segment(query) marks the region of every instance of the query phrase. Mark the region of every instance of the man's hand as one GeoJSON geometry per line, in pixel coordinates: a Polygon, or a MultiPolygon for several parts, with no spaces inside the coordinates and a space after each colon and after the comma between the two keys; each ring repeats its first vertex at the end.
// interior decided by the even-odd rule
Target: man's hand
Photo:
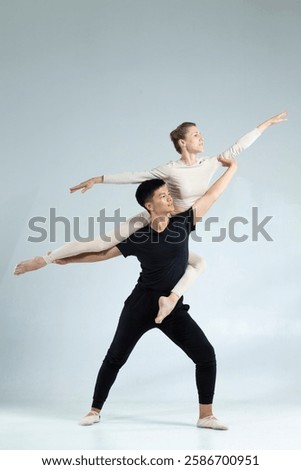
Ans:
{"type": "Polygon", "coordinates": [[[218,161],[220,161],[222,165],[222,166],[227,167],[231,167],[236,168],[237,166],[237,161],[235,159],[231,158],[227,158],[220,156],[219,158],[218,156],[218,161]]]}
{"type": "Polygon", "coordinates": [[[70,188],[70,193],[73,193],[79,190],[83,193],[90,189],[95,185],[93,184],[102,183],[103,183],[103,176],[101,176],[97,177],[91,178],[77,185],[70,188]]]}
{"type": "MultiPolygon", "coordinates": [[[[60,259],[54,260],[52,264],[65,265],[74,262],[76,262],[76,256],[70,256],[72,257],[68,257],[60,259]]],[[[51,251],[50,251],[46,254],[50,255],[51,253],[51,251]]]]}
{"type": "Polygon", "coordinates": [[[71,258],[63,258],[61,259],[55,260],[53,263],[53,264],[64,265],[68,264],[72,262],[70,259],[71,258]]]}

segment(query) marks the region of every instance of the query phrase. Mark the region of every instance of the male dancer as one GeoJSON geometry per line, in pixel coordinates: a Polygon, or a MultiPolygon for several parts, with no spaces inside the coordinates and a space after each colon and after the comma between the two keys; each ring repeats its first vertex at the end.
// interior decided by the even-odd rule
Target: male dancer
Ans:
{"type": "Polygon", "coordinates": [[[126,301],[120,317],[115,335],[97,377],[91,411],[79,421],[81,425],[90,425],[100,421],[100,412],[120,369],[124,365],[137,342],[146,331],[157,327],[187,354],[196,365],[196,382],[199,399],[199,416],[197,427],[224,430],[228,428],[213,415],[212,405],[216,378],[216,363],[214,350],[202,330],[188,314],[189,306],[183,303],[183,296],[179,299],[172,313],[159,324],[153,322],[157,312],[158,298],[169,293],[171,288],[181,277],[186,269],[188,258],[188,239],[190,232],[194,230],[196,222],[202,218],[211,206],[227,187],[237,169],[236,161],[220,157],[220,161],[228,170],[213,184],[205,194],[196,201],[190,209],[171,217],[174,207],[172,198],[164,181],[158,179],[142,182],[136,192],[136,200],[151,213],[149,225],[137,231],[127,239],[106,251],[95,253],[86,253],[56,261],[57,265],[73,262],[91,262],[107,260],[122,254],[125,257],[132,255],[137,257],[141,264],[142,272],[133,291],[126,301]]]}

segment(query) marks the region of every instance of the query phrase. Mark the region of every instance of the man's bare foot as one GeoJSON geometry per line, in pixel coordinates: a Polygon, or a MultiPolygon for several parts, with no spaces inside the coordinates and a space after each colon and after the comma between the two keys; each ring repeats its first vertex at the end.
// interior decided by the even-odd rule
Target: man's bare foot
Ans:
{"type": "Polygon", "coordinates": [[[163,296],[162,295],[159,299],[159,310],[156,318],[155,319],[155,323],[160,324],[172,311],[176,305],[179,299],[179,298],[176,294],[172,293],[167,297],[163,296]]]}
{"type": "Polygon", "coordinates": [[[32,271],[37,270],[47,265],[43,257],[39,256],[28,260],[26,260],[19,263],[17,265],[15,268],[14,273],[15,275],[19,275],[32,271]]]}

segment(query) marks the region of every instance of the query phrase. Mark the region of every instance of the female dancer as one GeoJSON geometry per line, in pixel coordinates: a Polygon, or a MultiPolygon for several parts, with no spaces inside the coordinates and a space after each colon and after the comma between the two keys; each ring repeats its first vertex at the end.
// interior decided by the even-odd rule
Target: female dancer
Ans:
{"type": "MultiPolygon", "coordinates": [[[[265,121],[241,138],[231,147],[219,155],[209,158],[200,158],[196,156],[204,150],[203,138],[195,123],[189,122],[183,123],[169,134],[177,152],[181,155],[180,159],[148,171],[140,172],[130,172],[113,175],[107,175],[92,178],[69,189],[72,193],[80,189],[83,193],[98,183],[139,183],[146,180],[156,178],[165,180],[169,188],[170,193],[174,201],[175,210],[174,214],[182,212],[192,206],[195,201],[207,191],[211,179],[216,170],[220,167],[219,157],[228,158],[234,158],[256,141],[259,136],[270,126],[285,120],[288,112],[283,112],[265,121]]],[[[58,260],[86,252],[99,252],[107,249],[127,238],[135,231],[149,223],[149,214],[144,212],[128,220],[120,226],[118,236],[114,233],[107,236],[105,241],[100,237],[92,241],[86,242],[74,241],[63,246],[44,256],[38,256],[30,260],[22,261],[16,266],[14,274],[18,275],[41,268],[58,260]]],[[[205,263],[203,259],[191,252],[186,271],[168,297],[159,297],[159,311],[155,321],[159,323],[173,310],[179,298],[205,269],[205,263]]]]}

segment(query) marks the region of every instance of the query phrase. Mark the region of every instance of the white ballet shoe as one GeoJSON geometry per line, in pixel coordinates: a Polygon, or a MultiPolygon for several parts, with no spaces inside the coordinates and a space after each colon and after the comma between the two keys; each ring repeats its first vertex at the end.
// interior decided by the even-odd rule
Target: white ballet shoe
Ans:
{"type": "Polygon", "coordinates": [[[98,412],[94,411],[91,411],[79,421],[79,425],[84,426],[86,426],[94,424],[99,422],[100,420],[100,415],[98,412]]]}
{"type": "Polygon", "coordinates": [[[225,425],[214,416],[212,415],[198,420],[197,423],[197,427],[204,428],[212,429],[217,430],[228,430],[228,427],[225,425]]]}

